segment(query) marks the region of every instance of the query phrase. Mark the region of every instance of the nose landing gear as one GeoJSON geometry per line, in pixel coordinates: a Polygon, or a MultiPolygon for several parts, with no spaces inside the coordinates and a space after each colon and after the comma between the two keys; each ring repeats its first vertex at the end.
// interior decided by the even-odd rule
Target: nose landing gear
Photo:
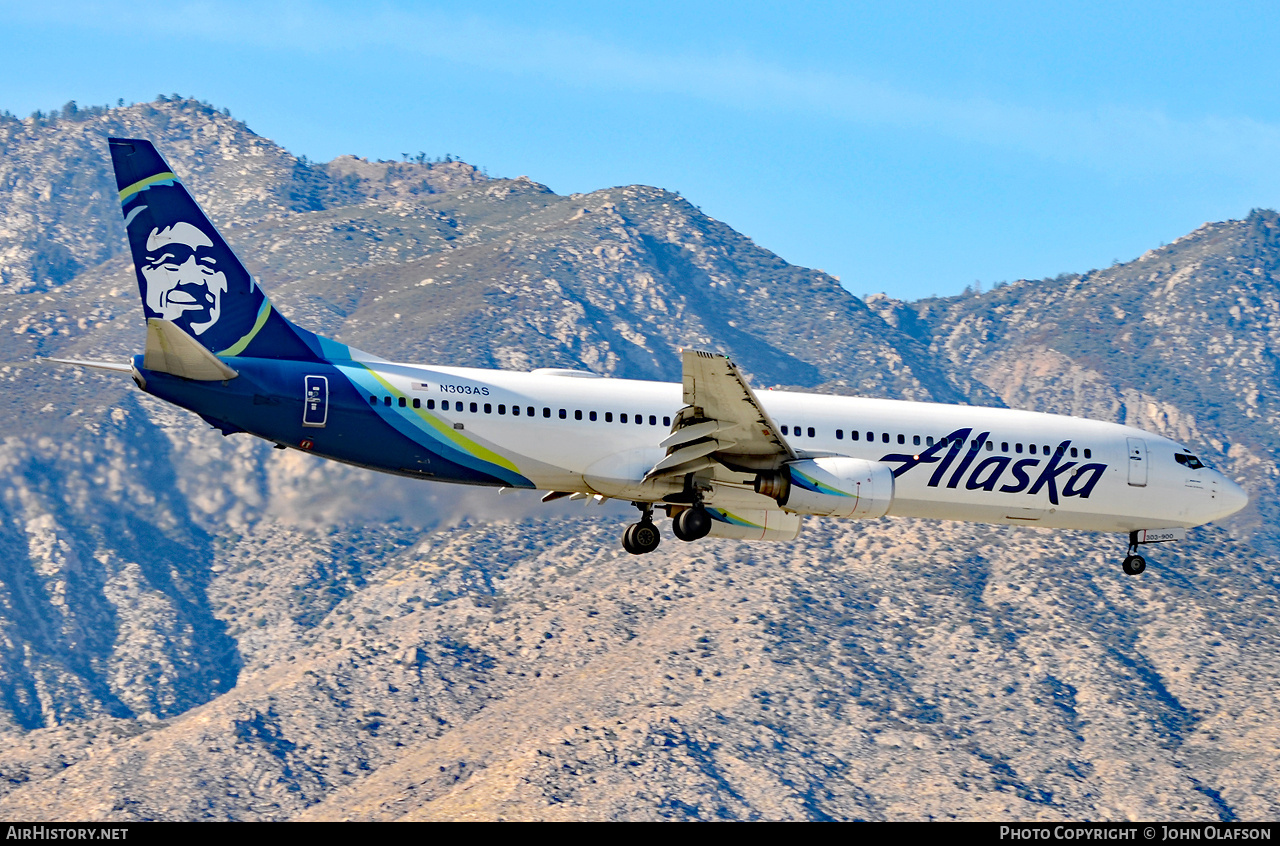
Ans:
{"type": "Polygon", "coordinates": [[[1122,568],[1125,573],[1132,576],[1141,574],[1146,569],[1146,562],[1144,557],[1138,554],[1138,532],[1135,531],[1130,533],[1130,542],[1128,552],[1122,564],[1122,568]]]}
{"type": "Polygon", "coordinates": [[[1140,555],[1132,554],[1126,556],[1122,564],[1122,568],[1127,575],[1136,575],[1140,574],[1145,570],[1146,564],[1145,559],[1140,555]]]}

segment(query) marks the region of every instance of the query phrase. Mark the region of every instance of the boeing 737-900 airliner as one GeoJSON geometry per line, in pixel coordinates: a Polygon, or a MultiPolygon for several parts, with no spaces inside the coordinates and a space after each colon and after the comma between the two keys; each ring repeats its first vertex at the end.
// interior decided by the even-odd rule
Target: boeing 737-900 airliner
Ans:
{"type": "Polygon", "coordinates": [[[1172,440],[1117,424],[1025,411],[771,391],[756,393],[728,357],[710,352],[683,350],[683,384],[634,381],[556,369],[515,372],[390,362],[302,329],[278,312],[150,141],[111,138],[109,145],[147,323],[145,350],[130,363],[64,361],[129,373],[141,390],[194,412],[225,434],[248,432],[285,447],[380,471],[435,481],[548,491],[544,499],[596,497],[631,501],[642,516],[623,533],[623,547],[635,554],[652,552],[662,539],[654,515],[664,511],[677,538],[794,539],[804,517],[873,518],[890,515],[1129,533],[1125,571],[1134,575],[1145,568],[1138,544],[1181,538],[1186,529],[1234,514],[1248,502],[1245,491],[1172,440]]]}

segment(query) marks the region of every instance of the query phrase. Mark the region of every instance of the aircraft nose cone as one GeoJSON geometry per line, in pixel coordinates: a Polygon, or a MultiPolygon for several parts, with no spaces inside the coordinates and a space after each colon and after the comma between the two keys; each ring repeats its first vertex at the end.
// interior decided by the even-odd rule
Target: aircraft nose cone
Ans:
{"type": "Polygon", "coordinates": [[[1249,501],[1248,495],[1244,489],[1232,480],[1222,477],[1218,487],[1218,498],[1221,510],[1217,519],[1235,514],[1246,506],[1249,501]]]}

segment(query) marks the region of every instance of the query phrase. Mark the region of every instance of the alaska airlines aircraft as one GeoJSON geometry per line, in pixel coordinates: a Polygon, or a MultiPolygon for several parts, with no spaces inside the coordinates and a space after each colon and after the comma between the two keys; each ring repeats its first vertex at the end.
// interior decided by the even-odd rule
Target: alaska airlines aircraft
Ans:
{"type": "Polygon", "coordinates": [[[1122,425],[1025,411],[769,391],[756,393],[727,356],[684,349],[682,385],[607,378],[572,370],[499,371],[390,362],[302,329],[280,315],[150,141],[111,138],[109,144],[147,324],[145,350],[130,363],[57,361],[129,373],[141,390],[194,412],[225,435],[244,431],[289,448],[380,471],[434,481],[547,491],[544,502],[563,497],[628,500],[642,512],[621,536],[624,549],[638,555],[656,550],[661,538],[654,514],[664,511],[677,538],[795,539],[805,515],[859,519],[888,515],[1130,533],[1124,572],[1137,575],[1146,567],[1138,545],[1182,538],[1186,529],[1234,514],[1248,502],[1244,490],[1173,441],[1122,425]]]}

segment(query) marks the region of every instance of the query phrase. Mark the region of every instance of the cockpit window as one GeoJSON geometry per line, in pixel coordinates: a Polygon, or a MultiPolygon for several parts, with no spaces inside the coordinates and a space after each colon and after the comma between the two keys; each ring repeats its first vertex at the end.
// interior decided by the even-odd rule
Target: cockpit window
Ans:
{"type": "Polygon", "coordinates": [[[1175,460],[1180,464],[1194,470],[1205,466],[1195,455],[1175,453],[1175,460]]]}

